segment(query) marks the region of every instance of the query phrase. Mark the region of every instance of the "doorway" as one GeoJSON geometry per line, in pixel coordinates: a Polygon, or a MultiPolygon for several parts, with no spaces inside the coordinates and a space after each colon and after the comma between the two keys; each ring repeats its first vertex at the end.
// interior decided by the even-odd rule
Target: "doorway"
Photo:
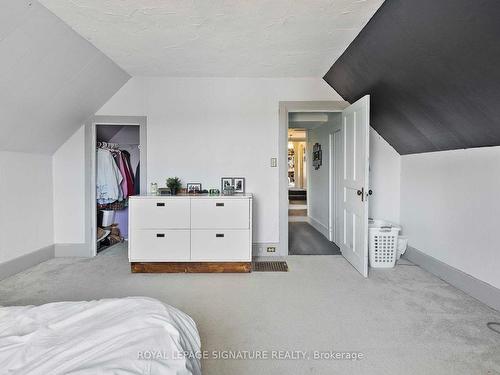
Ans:
{"type": "Polygon", "coordinates": [[[288,217],[289,249],[289,255],[340,255],[340,250],[331,237],[330,208],[329,204],[331,184],[330,149],[330,136],[333,132],[334,126],[339,125],[341,118],[341,112],[293,112],[288,115],[288,187],[289,213],[288,217]]]}
{"type": "MultiPolygon", "coordinates": [[[[298,121],[297,117],[310,118],[302,121],[302,127],[309,122],[319,121],[321,115],[329,117],[322,122],[332,121],[331,126],[323,128],[328,134],[320,136],[321,130],[313,137],[313,132],[308,129],[306,146],[307,194],[307,209],[308,223],[328,241],[337,245],[345,259],[364,277],[368,277],[368,199],[369,191],[368,180],[369,158],[369,123],[370,97],[365,96],[351,105],[346,102],[280,102],[280,116],[279,165],[288,167],[288,125],[298,121]],[[319,184],[323,190],[327,185],[326,194],[314,193],[314,184],[310,184],[312,178],[327,180],[329,184],[319,184]],[[312,171],[321,169],[324,165],[323,174],[318,174],[314,177],[312,171]],[[315,196],[320,205],[313,205],[315,196]],[[320,211],[315,210],[315,206],[320,207],[320,211]]],[[[292,255],[295,251],[290,247],[294,228],[289,229],[288,213],[289,209],[289,195],[288,168],[280,168],[280,193],[280,241],[279,246],[281,255],[292,255]]],[[[311,246],[312,239],[304,240],[306,246],[311,246]]]]}
{"type": "Polygon", "coordinates": [[[146,172],[147,159],[146,117],[140,116],[95,116],[85,124],[86,164],[86,180],[88,184],[86,191],[86,221],[88,228],[86,242],[90,251],[89,256],[95,256],[111,246],[128,241],[128,198],[133,195],[146,194],[147,178],[146,172]]]}
{"type": "Polygon", "coordinates": [[[96,251],[99,253],[111,246],[128,241],[128,205],[129,197],[140,194],[140,125],[96,124],[96,223],[97,227],[96,236],[96,251]]]}

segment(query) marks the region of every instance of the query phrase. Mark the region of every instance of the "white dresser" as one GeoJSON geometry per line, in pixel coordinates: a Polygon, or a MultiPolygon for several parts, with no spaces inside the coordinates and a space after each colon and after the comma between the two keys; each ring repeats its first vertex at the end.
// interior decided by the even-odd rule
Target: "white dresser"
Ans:
{"type": "Polygon", "coordinates": [[[129,202],[129,258],[133,272],[250,272],[252,252],[252,194],[229,196],[184,195],[178,196],[131,196],[129,202]]]}

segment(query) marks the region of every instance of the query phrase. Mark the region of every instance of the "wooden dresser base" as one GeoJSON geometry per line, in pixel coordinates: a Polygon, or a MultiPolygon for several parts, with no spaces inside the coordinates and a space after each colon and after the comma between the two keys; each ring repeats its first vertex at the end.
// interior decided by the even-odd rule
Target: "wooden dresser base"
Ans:
{"type": "Polygon", "coordinates": [[[251,272],[252,268],[251,262],[131,262],[131,269],[132,273],[247,273],[251,272]]]}

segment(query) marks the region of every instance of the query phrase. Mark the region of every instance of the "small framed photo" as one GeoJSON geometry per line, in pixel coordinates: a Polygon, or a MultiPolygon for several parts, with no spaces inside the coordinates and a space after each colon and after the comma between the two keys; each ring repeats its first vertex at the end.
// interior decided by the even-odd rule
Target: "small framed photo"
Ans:
{"type": "Polygon", "coordinates": [[[229,187],[234,186],[234,178],[230,177],[222,177],[221,180],[221,191],[223,191],[229,187]]]}
{"type": "Polygon", "coordinates": [[[245,178],[241,177],[235,177],[234,180],[234,184],[235,192],[238,193],[245,193],[245,178]]]}
{"type": "Polygon", "coordinates": [[[313,161],[312,163],[315,170],[317,170],[321,167],[322,163],[322,151],[321,146],[319,143],[315,143],[313,147],[313,152],[312,157],[313,155],[313,161]]]}
{"type": "Polygon", "coordinates": [[[186,189],[188,194],[197,194],[201,192],[202,190],[202,184],[200,183],[187,183],[186,187],[188,188],[186,189]]]}

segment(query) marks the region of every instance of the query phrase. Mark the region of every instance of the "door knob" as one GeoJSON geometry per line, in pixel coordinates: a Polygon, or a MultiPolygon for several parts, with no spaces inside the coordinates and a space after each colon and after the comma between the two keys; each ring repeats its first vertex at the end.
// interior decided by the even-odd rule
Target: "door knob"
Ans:
{"type": "Polygon", "coordinates": [[[369,191],[368,189],[368,195],[372,195],[373,193],[374,192],[370,189],[369,191]]]}
{"type": "Polygon", "coordinates": [[[357,195],[361,197],[361,201],[364,202],[364,186],[361,190],[357,190],[357,195]]]}

